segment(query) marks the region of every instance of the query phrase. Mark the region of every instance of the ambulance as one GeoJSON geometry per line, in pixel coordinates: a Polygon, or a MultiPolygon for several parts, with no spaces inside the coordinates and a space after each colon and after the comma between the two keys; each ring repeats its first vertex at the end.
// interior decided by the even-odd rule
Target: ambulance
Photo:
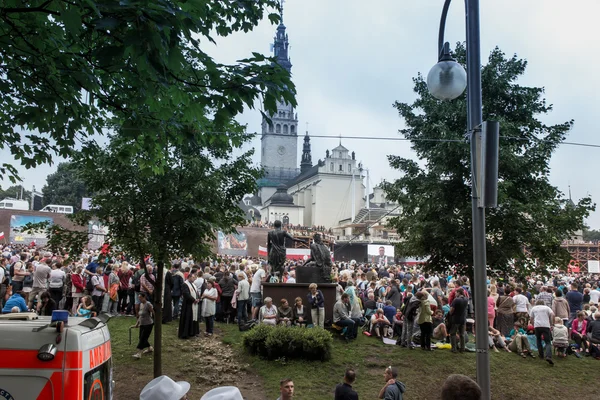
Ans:
{"type": "Polygon", "coordinates": [[[61,321],[53,321],[53,317],[40,317],[35,313],[13,313],[0,315],[0,400],[112,400],[114,383],[112,373],[112,364],[110,336],[107,324],[108,316],[101,315],[90,319],[69,317],[61,321]]]}

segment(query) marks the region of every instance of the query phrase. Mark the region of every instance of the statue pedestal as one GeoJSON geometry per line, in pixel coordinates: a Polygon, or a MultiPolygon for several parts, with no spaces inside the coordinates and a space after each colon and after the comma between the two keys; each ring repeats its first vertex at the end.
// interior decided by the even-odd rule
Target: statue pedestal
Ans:
{"type": "Polygon", "coordinates": [[[315,283],[319,284],[320,283],[324,283],[321,274],[321,269],[317,267],[307,266],[299,266],[295,268],[296,278],[296,283],[315,283]]]}
{"type": "MultiPolygon", "coordinates": [[[[266,297],[271,297],[275,306],[280,307],[280,300],[283,298],[287,299],[291,307],[294,307],[294,299],[298,297],[302,298],[304,307],[308,307],[308,289],[309,283],[271,283],[265,282],[262,284],[263,290],[263,299],[266,297]]],[[[336,292],[337,284],[329,283],[318,283],[318,289],[323,293],[325,313],[325,323],[327,324],[332,322],[333,316],[333,310],[336,300],[336,292]]],[[[309,318],[310,316],[310,308],[308,308],[309,311],[309,318]]]]}

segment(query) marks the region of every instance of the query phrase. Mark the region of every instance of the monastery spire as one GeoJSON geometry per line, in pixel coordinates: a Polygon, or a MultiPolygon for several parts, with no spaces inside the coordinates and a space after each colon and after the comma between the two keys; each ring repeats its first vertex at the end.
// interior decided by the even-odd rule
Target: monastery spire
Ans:
{"type": "Polygon", "coordinates": [[[303,150],[300,167],[301,165],[301,173],[303,173],[311,168],[312,168],[312,160],[311,151],[310,138],[308,132],[307,130],[304,139],[303,150]]]}
{"type": "Polygon", "coordinates": [[[273,49],[275,58],[276,58],[278,64],[280,65],[288,71],[292,71],[291,70],[292,65],[288,53],[289,49],[289,45],[288,36],[286,32],[286,28],[283,22],[283,8],[284,0],[280,0],[280,23],[277,28],[276,35],[274,39],[273,49]]]}

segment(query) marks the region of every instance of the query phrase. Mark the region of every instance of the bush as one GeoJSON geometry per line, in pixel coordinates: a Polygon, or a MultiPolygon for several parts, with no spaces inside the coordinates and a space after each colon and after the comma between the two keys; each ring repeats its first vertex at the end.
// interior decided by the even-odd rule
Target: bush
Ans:
{"type": "Polygon", "coordinates": [[[325,361],[331,359],[333,338],[329,332],[319,327],[308,328],[259,325],[243,335],[243,345],[250,353],[270,359],[284,358],[300,358],[312,360],[320,360],[325,361]]]}
{"type": "Polygon", "coordinates": [[[264,325],[258,325],[251,330],[243,336],[243,345],[250,353],[260,355],[267,353],[266,344],[266,340],[269,333],[272,328],[268,326],[264,325]]]}

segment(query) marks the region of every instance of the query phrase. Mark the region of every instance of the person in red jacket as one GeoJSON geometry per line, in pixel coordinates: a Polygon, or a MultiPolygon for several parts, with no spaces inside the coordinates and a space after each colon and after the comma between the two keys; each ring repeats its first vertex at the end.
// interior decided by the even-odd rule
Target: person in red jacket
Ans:
{"type": "Polygon", "coordinates": [[[81,297],[83,297],[85,288],[85,280],[83,276],[83,268],[80,266],[78,266],[71,276],[71,291],[73,300],[73,304],[71,312],[72,316],[76,314],[77,308],[80,302],[81,297]]]}

